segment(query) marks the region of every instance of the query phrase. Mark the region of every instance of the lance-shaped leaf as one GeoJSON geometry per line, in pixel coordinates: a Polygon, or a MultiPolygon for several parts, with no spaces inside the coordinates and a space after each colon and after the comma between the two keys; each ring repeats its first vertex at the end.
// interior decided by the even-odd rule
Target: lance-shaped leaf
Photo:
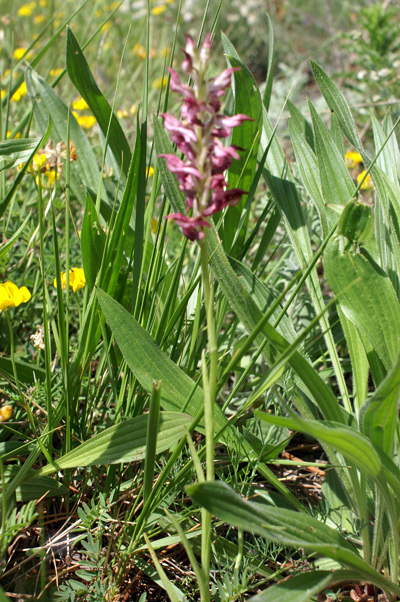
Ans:
{"type": "MultiPolygon", "coordinates": [[[[145,456],[147,432],[148,414],[127,419],[107,429],[83,443],[70,452],[58,459],[54,465],[48,465],[37,471],[36,475],[47,475],[59,470],[83,466],[104,465],[142,460],[145,456]]],[[[179,439],[184,436],[184,425],[188,426],[192,422],[192,418],[186,414],[180,413],[162,412],[159,419],[156,453],[160,453],[176,444],[179,439]]]]}

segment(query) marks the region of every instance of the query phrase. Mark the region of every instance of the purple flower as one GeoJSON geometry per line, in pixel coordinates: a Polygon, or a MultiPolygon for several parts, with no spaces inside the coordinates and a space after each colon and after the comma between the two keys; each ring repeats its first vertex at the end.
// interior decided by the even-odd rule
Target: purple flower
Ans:
{"type": "Polygon", "coordinates": [[[234,145],[224,147],[220,139],[230,136],[233,128],[239,126],[246,120],[252,120],[247,116],[242,114],[227,116],[220,113],[222,98],[230,84],[232,74],[240,68],[225,69],[217,78],[205,79],[210,60],[211,38],[208,34],[199,50],[193,39],[187,34],[182,71],[192,78],[193,87],[183,84],[177,72],[169,68],[171,76],[170,86],[172,91],[179,94],[184,98],[181,110],[182,121],[167,113],[163,115],[165,128],[170,132],[171,139],[186,158],[185,162],[174,155],[162,154],[158,156],[166,159],[168,169],[176,175],[181,190],[185,193],[187,210],[192,212],[192,217],[177,212],[166,216],[174,220],[182,229],[183,234],[190,240],[198,240],[205,237],[205,228],[211,226],[206,219],[215,213],[238,203],[245,192],[240,189],[228,189],[228,185],[223,174],[231,165],[233,159],[237,160],[242,149],[234,145]]]}
{"type": "Polygon", "coordinates": [[[205,237],[205,233],[203,230],[204,227],[210,227],[210,224],[205,220],[201,219],[201,217],[190,217],[180,213],[174,213],[167,216],[166,215],[166,219],[174,219],[181,228],[184,235],[186,237],[191,241],[201,239],[205,237]]]}

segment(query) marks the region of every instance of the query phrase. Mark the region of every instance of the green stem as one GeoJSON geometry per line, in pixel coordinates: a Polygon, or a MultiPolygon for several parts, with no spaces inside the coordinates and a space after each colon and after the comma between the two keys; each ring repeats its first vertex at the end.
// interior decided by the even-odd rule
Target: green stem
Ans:
{"type": "Polygon", "coordinates": [[[43,313],[44,339],[45,351],[44,349],[45,358],[46,380],[46,391],[48,430],[48,450],[51,455],[52,445],[53,412],[52,403],[51,380],[51,360],[50,337],[47,309],[47,289],[45,277],[45,261],[44,238],[44,212],[41,181],[39,174],[37,187],[38,193],[39,232],[40,262],[40,267],[42,279],[43,313]]]}
{"type": "MultiPolygon", "coordinates": [[[[209,354],[209,369],[208,373],[204,355],[202,360],[203,368],[204,394],[204,411],[205,431],[206,453],[206,481],[214,481],[214,404],[216,399],[217,379],[217,366],[218,362],[217,343],[214,318],[213,288],[210,281],[208,262],[207,237],[199,241],[200,243],[202,276],[204,296],[206,311],[209,354]]],[[[211,542],[211,514],[206,511],[202,511],[202,551],[201,555],[202,563],[202,569],[206,578],[208,579],[210,568],[211,542]]]]}
{"type": "Polygon", "coordinates": [[[15,382],[19,394],[20,400],[25,406],[25,401],[20,385],[17,372],[14,353],[14,340],[13,331],[10,319],[7,311],[4,311],[9,329],[10,341],[10,352],[12,368],[15,382]]]}

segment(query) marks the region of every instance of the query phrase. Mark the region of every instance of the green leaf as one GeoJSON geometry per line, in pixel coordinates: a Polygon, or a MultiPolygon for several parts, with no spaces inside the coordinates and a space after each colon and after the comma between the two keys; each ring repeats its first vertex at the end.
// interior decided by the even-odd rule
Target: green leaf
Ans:
{"type": "Polygon", "coordinates": [[[399,350],[400,328],[400,305],[390,280],[365,249],[361,248],[360,253],[340,252],[338,240],[333,238],[328,244],[324,257],[324,264],[326,276],[334,294],[339,297],[338,302],[344,314],[372,344],[388,371],[397,359],[399,350]]]}
{"type": "Polygon", "coordinates": [[[400,395],[400,356],[399,356],[391,371],[373,394],[363,405],[360,410],[359,419],[361,430],[370,438],[373,443],[391,457],[393,451],[394,439],[398,421],[398,402],[400,395]]]}
{"type": "Polygon", "coordinates": [[[318,85],[329,107],[335,114],[339,124],[343,132],[349,141],[357,148],[359,148],[360,144],[355,124],[349,107],[344,97],[337,87],[327,74],[318,64],[311,60],[311,66],[318,85]]]}
{"type": "Polygon", "coordinates": [[[369,475],[376,480],[382,472],[381,458],[368,438],[354,429],[350,427],[332,422],[312,420],[304,420],[299,417],[294,417],[290,418],[278,416],[274,416],[261,412],[256,412],[257,417],[270,424],[275,424],[282,427],[303,432],[327,444],[344,455],[349,460],[358,466],[363,473],[369,475]]]}
{"type": "Polygon", "coordinates": [[[272,22],[270,18],[268,13],[265,13],[268,29],[268,54],[267,75],[264,92],[263,99],[263,103],[267,112],[269,108],[272,91],[274,72],[275,55],[274,48],[274,34],[272,22]]]}
{"type": "Polygon", "coordinates": [[[29,166],[38,150],[46,143],[50,135],[52,128],[52,124],[51,120],[48,115],[46,119],[47,120],[43,121],[41,130],[45,132],[29,156],[27,162],[23,165],[21,169],[0,205],[0,218],[3,216],[17,189],[26,173],[29,166]]]}
{"type": "Polygon", "coordinates": [[[101,266],[106,240],[106,235],[101,226],[94,203],[89,193],[87,197],[84,217],[82,222],[81,237],[82,259],[86,282],[89,289],[92,290],[95,284],[97,275],[101,266]]]}
{"type": "MultiPolygon", "coordinates": [[[[120,304],[97,288],[98,300],[117,343],[129,367],[144,389],[150,394],[153,387],[153,381],[161,381],[161,405],[169,411],[181,411],[186,405],[186,411],[195,417],[203,405],[203,393],[201,388],[196,386],[193,380],[180,369],[156,344],[154,340],[140,324],[120,304]]],[[[217,429],[222,428],[227,421],[216,405],[216,414],[215,419],[217,429]]]]}
{"type": "MultiPolygon", "coordinates": [[[[322,194],[326,203],[333,204],[346,204],[351,197],[354,196],[355,186],[349,173],[342,155],[339,151],[335,142],[326,128],[311,102],[309,102],[309,106],[313,124],[316,150],[319,167],[322,194]]],[[[337,217],[334,213],[328,223],[329,229],[337,221],[337,217]]]]}
{"type": "MultiPolygon", "coordinates": [[[[262,318],[263,314],[258,307],[251,294],[247,292],[232,268],[214,229],[212,227],[207,234],[210,261],[213,271],[230,306],[237,315],[249,333],[255,328],[262,318]]],[[[340,422],[344,419],[340,408],[331,390],[324,382],[314,369],[300,353],[296,352],[288,359],[288,364],[292,367],[306,387],[308,394],[326,418],[333,419],[340,422]]],[[[283,337],[268,323],[263,326],[262,333],[255,339],[258,345],[264,344],[264,336],[278,351],[282,352],[289,346],[289,342],[283,337]]]]}
{"type": "MultiPolygon", "coordinates": [[[[50,477],[46,476],[37,476],[37,472],[32,470],[28,474],[29,482],[23,483],[16,488],[15,492],[17,502],[42,499],[44,497],[49,498],[65,494],[68,490],[66,486],[50,477]]],[[[17,466],[6,467],[5,482],[8,483],[17,473],[21,469],[17,466]]]]}
{"type": "MultiPolygon", "coordinates": [[[[70,164],[71,176],[71,185],[74,192],[81,201],[85,204],[86,194],[83,185],[97,192],[99,186],[100,172],[96,156],[86,135],[73,116],[69,112],[68,108],[41,76],[29,67],[26,72],[26,81],[28,92],[31,98],[41,101],[34,104],[34,111],[39,127],[44,128],[50,114],[52,119],[52,138],[55,143],[62,141],[67,144],[67,127],[68,117],[70,121],[70,138],[74,143],[78,160],[70,164]]],[[[102,186],[102,199],[108,202],[106,194],[102,186]]]]}
{"type": "Polygon", "coordinates": [[[318,162],[316,157],[312,149],[302,135],[295,124],[289,119],[289,130],[297,163],[303,183],[307,191],[315,205],[319,214],[320,218],[323,236],[326,237],[330,229],[327,223],[332,221],[326,206],[325,200],[322,193],[318,162]]]}
{"type": "MultiPolygon", "coordinates": [[[[35,475],[47,475],[59,470],[84,466],[105,465],[138,461],[144,459],[146,447],[148,414],[127,419],[106,429],[80,445],[56,461],[55,466],[49,464],[37,471],[35,475]]],[[[160,453],[175,445],[180,438],[184,436],[183,425],[188,425],[192,422],[192,418],[186,414],[169,412],[161,412],[158,429],[157,445],[156,452],[160,453]]]]}
{"type": "MultiPolygon", "coordinates": [[[[37,380],[44,380],[46,373],[44,369],[38,366],[33,365],[22,360],[16,360],[16,365],[17,369],[18,377],[21,382],[28,383],[33,383],[37,380]]],[[[12,366],[11,359],[4,357],[0,357],[0,374],[6,375],[9,378],[13,378],[13,370],[12,366]]]]}
{"type": "MultiPolygon", "coordinates": [[[[234,108],[234,114],[244,114],[250,116],[253,121],[246,121],[233,129],[232,138],[232,144],[245,150],[240,152],[240,159],[233,161],[228,173],[228,180],[229,188],[241,188],[248,193],[251,188],[256,168],[256,162],[260,140],[262,121],[262,105],[261,96],[257,85],[252,75],[242,61],[235,56],[229,55],[229,48],[226,44],[227,37],[222,34],[222,39],[228,62],[231,67],[240,67],[239,71],[235,72],[233,76],[234,83],[232,89],[235,101],[234,108]]],[[[229,209],[224,216],[224,233],[223,242],[226,249],[230,249],[243,210],[246,203],[246,194],[236,206],[229,209]]],[[[246,220],[241,234],[235,247],[240,246],[243,242],[247,225],[246,220]]]]}
{"type": "Polygon", "coordinates": [[[399,595],[400,587],[384,577],[359,556],[349,542],[336,530],[330,528],[316,519],[297,512],[281,508],[269,507],[245,500],[222,482],[209,482],[187,486],[187,491],[193,501],[202,506],[225,522],[243,530],[258,534],[283,545],[299,547],[322,554],[357,572],[359,578],[365,579],[387,591],[391,591],[399,595]]]}
{"type": "Polygon", "coordinates": [[[66,60],[67,72],[72,82],[89,106],[93,113],[105,138],[108,138],[108,143],[116,161],[125,176],[128,174],[131,157],[130,149],[124,133],[115,115],[113,114],[110,106],[98,87],[77,41],[70,28],[67,28],[66,60]]]}
{"type": "Polygon", "coordinates": [[[7,164],[7,168],[14,166],[27,161],[40,142],[40,138],[25,138],[21,139],[8,139],[0,142],[0,160],[7,160],[11,162],[7,164]]]}
{"type": "Polygon", "coordinates": [[[267,588],[265,591],[249,598],[249,602],[308,602],[316,595],[334,583],[342,581],[358,581],[358,576],[356,572],[343,570],[341,571],[309,571],[286,578],[282,582],[267,588]]]}
{"type": "Polygon", "coordinates": [[[291,117],[290,121],[302,137],[306,141],[307,145],[311,151],[315,154],[314,140],[314,136],[312,128],[310,124],[297,107],[293,103],[290,99],[287,99],[286,104],[289,111],[291,117]]]}

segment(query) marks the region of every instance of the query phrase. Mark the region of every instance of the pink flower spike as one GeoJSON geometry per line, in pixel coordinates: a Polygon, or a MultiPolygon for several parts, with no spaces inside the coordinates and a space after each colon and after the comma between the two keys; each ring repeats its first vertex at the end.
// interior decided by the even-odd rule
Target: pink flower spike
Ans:
{"type": "Polygon", "coordinates": [[[209,63],[208,62],[210,58],[211,50],[211,38],[210,33],[208,33],[202,45],[200,52],[200,60],[205,63],[209,63]]]}
{"type": "Polygon", "coordinates": [[[196,44],[194,40],[189,34],[185,34],[186,40],[186,45],[184,51],[184,52],[192,57],[194,52],[196,48],[196,44]]]}
{"type": "Polygon", "coordinates": [[[232,128],[236,127],[240,125],[245,121],[254,121],[253,119],[246,115],[242,114],[235,114],[237,115],[229,116],[223,116],[218,120],[218,124],[220,123],[231,128],[232,128]]]}
{"type": "Polygon", "coordinates": [[[164,119],[164,126],[168,131],[173,132],[179,132],[183,136],[184,140],[188,143],[197,141],[197,137],[194,131],[190,128],[186,127],[176,118],[168,113],[161,114],[164,119]]]}
{"type": "Polygon", "coordinates": [[[179,93],[188,98],[194,99],[193,91],[190,87],[182,83],[179,76],[177,72],[167,66],[167,69],[171,75],[170,85],[171,91],[179,93]]]}
{"type": "Polygon", "coordinates": [[[231,81],[231,74],[242,69],[239,67],[234,67],[232,68],[228,68],[223,71],[218,77],[214,79],[210,85],[210,91],[212,92],[220,90],[225,90],[230,85],[231,81]]]}
{"type": "Polygon", "coordinates": [[[182,228],[182,232],[188,239],[192,241],[201,239],[205,237],[205,233],[202,229],[205,227],[210,227],[209,223],[200,217],[189,217],[183,214],[179,213],[174,213],[166,216],[165,215],[165,219],[172,219],[182,228]]]}
{"type": "Polygon", "coordinates": [[[172,173],[181,174],[188,174],[193,175],[202,180],[204,176],[194,167],[189,164],[185,163],[174,155],[170,154],[161,154],[157,156],[166,159],[168,168],[172,173]]]}

